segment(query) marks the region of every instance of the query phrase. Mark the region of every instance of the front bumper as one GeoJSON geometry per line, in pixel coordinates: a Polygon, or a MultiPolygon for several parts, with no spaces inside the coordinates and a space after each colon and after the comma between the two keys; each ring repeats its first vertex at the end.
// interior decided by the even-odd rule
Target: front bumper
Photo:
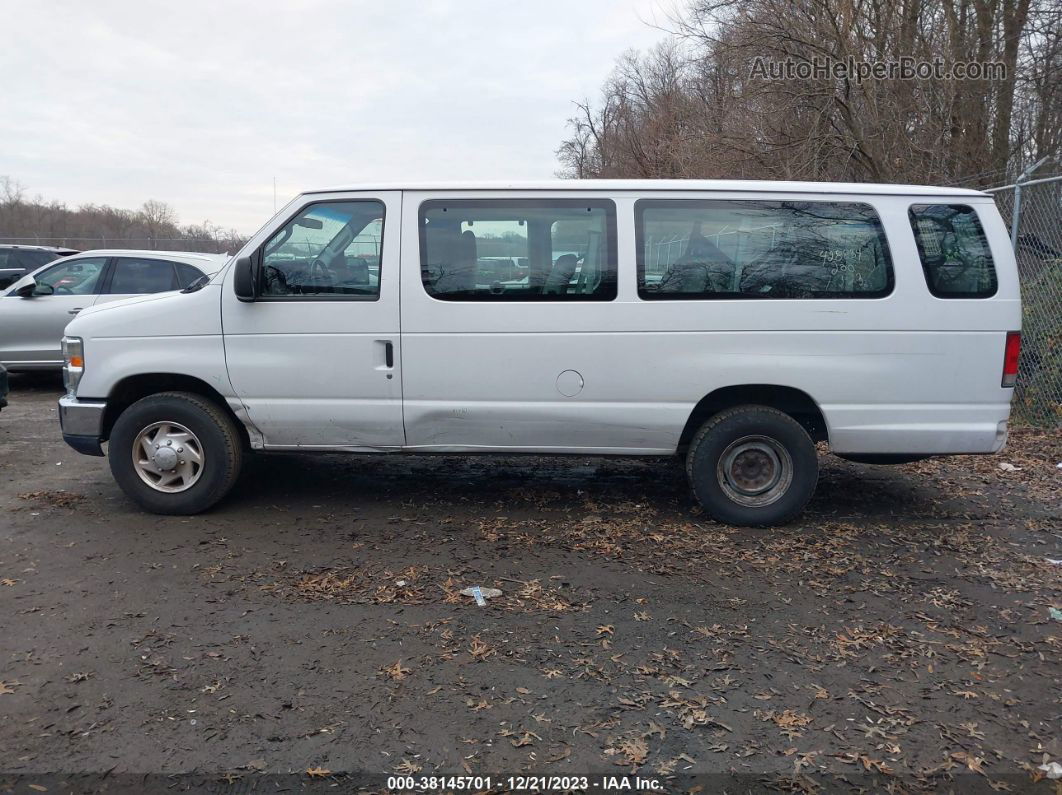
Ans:
{"type": "Polygon", "coordinates": [[[106,405],[105,401],[80,400],[69,394],[59,399],[59,416],[64,441],[78,452],[88,455],[104,456],[101,446],[103,421],[106,405]]]}

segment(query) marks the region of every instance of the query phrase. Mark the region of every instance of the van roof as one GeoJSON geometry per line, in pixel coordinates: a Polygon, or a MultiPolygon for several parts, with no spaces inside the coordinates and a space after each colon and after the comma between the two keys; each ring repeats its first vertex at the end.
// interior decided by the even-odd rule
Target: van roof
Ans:
{"type": "Polygon", "coordinates": [[[481,182],[428,182],[368,183],[343,185],[305,192],[303,194],[360,191],[404,190],[445,191],[511,190],[639,192],[644,191],[670,191],[763,192],[861,194],[868,195],[950,196],[990,196],[984,192],[965,188],[894,184],[747,180],[683,180],[667,179],[653,180],[598,179],[594,180],[555,180],[533,181],[524,180],[481,182]]]}

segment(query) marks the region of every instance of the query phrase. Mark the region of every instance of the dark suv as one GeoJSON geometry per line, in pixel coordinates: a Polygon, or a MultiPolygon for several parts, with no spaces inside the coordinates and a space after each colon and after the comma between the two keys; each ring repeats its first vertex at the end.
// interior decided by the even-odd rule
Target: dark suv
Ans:
{"type": "Polygon", "coordinates": [[[78,253],[77,250],[67,248],[27,245],[14,245],[0,244],[0,289],[5,288],[25,274],[31,272],[44,265],[55,260],[78,253]]]}

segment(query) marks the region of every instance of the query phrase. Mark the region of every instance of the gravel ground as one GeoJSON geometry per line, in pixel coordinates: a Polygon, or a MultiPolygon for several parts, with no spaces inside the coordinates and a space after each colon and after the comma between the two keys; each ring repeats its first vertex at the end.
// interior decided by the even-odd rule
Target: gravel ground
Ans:
{"type": "Polygon", "coordinates": [[[1017,431],[1001,456],[941,459],[895,467],[864,467],[823,455],[819,491],[802,521],[778,530],[735,529],[706,520],[691,502],[679,465],[671,461],[473,457],[261,457],[251,462],[234,494],[207,516],[173,519],[142,514],[118,492],[104,460],[80,456],[61,443],[54,406],[60,390],[53,380],[15,378],[10,407],[0,412],[0,785],[46,787],[40,774],[97,773],[93,780],[65,777],[60,790],[119,788],[145,774],[177,774],[168,789],[211,781],[249,792],[260,781],[289,789],[357,783],[359,774],[638,774],[660,780],[667,791],[713,789],[709,775],[727,775],[732,788],[948,790],[1056,791],[1037,766],[1062,759],[1062,623],[1050,611],[1062,607],[1062,529],[1061,434],[1017,431]],[[477,583],[504,592],[481,609],[459,591],[477,583]]]}

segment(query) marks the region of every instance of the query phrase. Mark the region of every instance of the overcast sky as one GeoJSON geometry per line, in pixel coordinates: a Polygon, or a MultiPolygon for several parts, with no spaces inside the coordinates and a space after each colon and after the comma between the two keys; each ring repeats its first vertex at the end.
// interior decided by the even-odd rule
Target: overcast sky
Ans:
{"type": "Polygon", "coordinates": [[[184,224],[208,220],[249,234],[272,214],[274,175],[280,205],[300,190],[365,180],[551,178],[558,169],[555,153],[576,100],[595,96],[619,54],[629,48],[647,49],[663,35],[649,24],[674,4],[663,0],[334,0],[274,2],[77,1],[73,2],[12,2],[4,5],[4,42],[0,49],[0,174],[14,177],[35,194],[72,205],[97,202],[134,209],[150,197],[171,203],[184,224]]]}

